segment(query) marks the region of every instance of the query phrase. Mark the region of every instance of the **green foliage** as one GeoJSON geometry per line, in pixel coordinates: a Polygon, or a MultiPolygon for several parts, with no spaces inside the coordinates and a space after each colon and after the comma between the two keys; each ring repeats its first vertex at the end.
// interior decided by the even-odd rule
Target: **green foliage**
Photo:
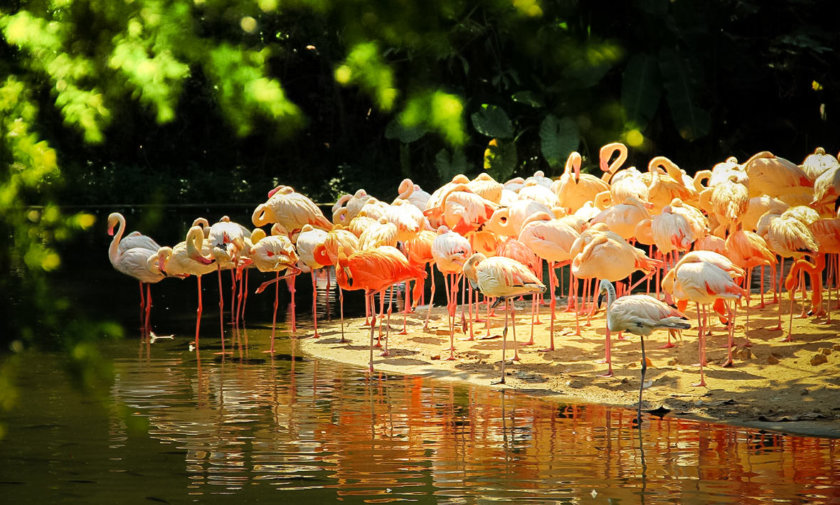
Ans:
{"type": "Polygon", "coordinates": [[[571,118],[567,117],[559,119],[552,114],[548,114],[540,126],[541,152],[550,167],[555,168],[561,166],[572,151],[577,150],[580,140],[578,125],[571,118]]]}
{"type": "Polygon", "coordinates": [[[463,151],[457,150],[450,154],[447,149],[442,149],[435,155],[435,165],[440,181],[445,182],[449,182],[456,175],[466,173],[468,167],[466,158],[463,151]]]}
{"type": "Polygon", "coordinates": [[[656,57],[643,53],[632,55],[622,75],[621,102],[626,112],[628,121],[642,128],[646,127],[654,116],[660,100],[662,86],[659,70],[659,63],[656,57]]]}
{"type": "Polygon", "coordinates": [[[696,64],[674,50],[666,48],[660,52],[660,67],[667,99],[672,117],[678,129],[680,136],[687,140],[695,140],[704,136],[709,132],[710,124],[710,115],[698,103],[697,97],[700,80],[696,75],[698,71],[696,64]]]}
{"type": "Polygon", "coordinates": [[[478,132],[488,137],[494,138],[509,139],[513,137],[513,124],[504,110],[497,106],[489,104],[482,104],[481,108],[470,116],[473,125],[478,132]]]}

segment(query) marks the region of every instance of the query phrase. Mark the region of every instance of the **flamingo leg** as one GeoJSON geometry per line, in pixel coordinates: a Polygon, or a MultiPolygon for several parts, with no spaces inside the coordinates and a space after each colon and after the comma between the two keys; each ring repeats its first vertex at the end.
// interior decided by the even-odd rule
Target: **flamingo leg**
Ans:
{"type": "Polygon", "coordinates": [[[733,360],[732,351],[734,346],[735,314],[736,309],[735,302],[727,302],[726,304],[728,313],[728,328],[727,351],[727,360],[721,365],[724,367],[729,367],[733,365],[733,360]]]}
{"type": "Polygon", "coordinates": [[[143,282],[139,282],[140,296],[140,313],[141,335],[141,340],[145,340],[146,338],[144,320],[145,307],[146,303],[143,282]]]}
{"type": "Polygon", "coordinates": [[[555,286],[554,263],[548,261],[549,273],[549,280],[551,297],[550,304],[550,308],[551,312],[549,329],[550,339],[550,346],[546,351],[555,351],[554,340],[555,308],[556,308],[556,297],[554,296],[555,286]]]}
{"type": "Polygon", "coordinates": [[[291,317],[291,329],[292,333],[296,333],[296,321],[295,312],[296,308],[295,299],[295,291],[296,293],[295,284],[297,274],[287,278],[286,282],[291,296],[291,300],[289,310],[291,317]]]}
{"type": "Polygon", "coordinates": [[[428,325],[431,312],[433,304],[436,287],[434,276],[434,264],[430,262],[431,280],[431,289],[429,303],[427,312],[426,317],[424,323],[424,331],[428,331],[428,325]]]}
{"type": "MultiPolygon", "coordinates": [[[[271,335],[270,346],[270,352],[273,357],[274,354],[274,347],[276,327],[276,320],[277,312],[279,304],[279,282],[275,283],[275,299],[273,307],[272,331],[271,335]]],[[[276,274],[276,279],[279,281],[279,270],[276,274]]]]}
{"type": "Polygon", "coordinates": [[[511,323],[513,336],[514,346],[514,356],[513,361],[520,361],[518,354],[518,346],[516,336],[516,332],[515,327],[516,329],[515,316],[515,302],[511,300],[511,323]]]}
{"type": "Polygon", "coordinates": [[[145,318],[144,331],[146,340],[150,340],[151,327],[150,326],[150,312],[152,305],[152,300],[150,288],[150,284],[146,283],[146,297],[145,318]]]}
{"type": "Polygon", "coordinates": [[[692,385],[694,387],[705,387],[706,385],[703,368],[705,363],[705,332],[703,326],[701,313],[705,310],[705,305],[701,308],[698,302],[697,306],[698,316],[698,325],[699,331],[698,335],[699,347],[700,382],[692,385]]]}
{"type": "Polygon", "coordinates": [[[610,377],[614,376],[611,361],[611,332],[607,323],[605,327],[605,356],[604,361],[608,366],[608,371],[600,376],[604,377],[610,377]]]}
{"type": "Polygon", "coordinates": [[[319,338],[318,328],[317,321],[317,293],[316,270],[312,268],[311,273],[313,292],[312,312],[313,316],[314,332],[313,338],[319,338]]]}
{"type": "Polygon", "coordinates": [[[245,308],[247,303],[248,293],[249,275],[249,271],[250,270],[246,269],[244,275],[244,279],[243,300],[241,306],[240,318],[244,323],[245,319],[245,308]]]}
{"type": "Polygon", "coordinates": [[[403,335],[407,335],[407,316],[410,311],[410,281],[405,281],[405,297],[403,315],[403,330],[398,334],[403,335]]]}
{"type": "Polygon", "coordinates": [[[198,303],[196,320],[195,343],[195,347],[196,353],[198,353],[199,347],[199,335],[200,323],[202,311],[202,298],[201,279],[201,275],[196,276],[197,280],[198,298],[198,303]]]}
{"type": "Polygon", "coordinates": [[[496,383],[501,384],[505,384],[505,371],[506,349],[506,339],[508,324],[509,300],[505,298],[505,324],[504,329],[502,334],[503,338],[502,349],[501,372],[501,379],[496,383]]]}
{"type": "Polygon", "coordinates": [[[344,324],[343,301],[343,290],[339,285],[340,314],[341,328],[341,336],[340,343],[346,343],[344,328],[344,324]]]}
{"type": "Polygon", "coordinates": [[[219,294],[219,303],[220,325],[220,336],[222,347],[222,354],[225,350],[224,325],[223,321],[224,313],[224,303],[223,299],[221,271],[221,266],[217,263],[218,284],[219,294]]]}
{"type": "Polygon", "coordinates": [[[644,388],[646,371],[647,367],[647,362],[645,354],[644,335],[640,335],[640,341],[642,357],[641,368],[641,374],[639,394],[639,400],[638,404],[637,417],[638,425],[641,426],[641,412],[643,392],[644,388]]]}
{"type": "Polygon", "coordinates": [[[369,365],[369,369],[371,373],[374,371],[373,362],[374,337],[376,318],[374,295],[375,294],[371,293],[365,297],[369,299],[369,305],[375,310],[371,310],[371,316],[372,318],[370,326],[371,329],[370,334],[370,346],[369,365]]]}
{"type": "MultiPolygon", "coordinates": [[[[386,326],[386,339],[384,351],[381,354],[381,356],[389,356],[390,324],[390,318],[392,311],[392,301],[393,299],[395,286],[393,284],[391,287],[391,293],[390,293],[385,326],[386,326]]],[[[383,291],[383,293],[388,290],[387,289],[383,291]]]]}
{"type": "Polygon", "coordinates": [[[792,323],[793,315],[795,300],[795,291],[796,291],[795,287],[789,291],[790,298],[790,302],[789,325],[789,329],[787,337],[782,341],[787,342],[793,342],[792,335],[792,323]]]}

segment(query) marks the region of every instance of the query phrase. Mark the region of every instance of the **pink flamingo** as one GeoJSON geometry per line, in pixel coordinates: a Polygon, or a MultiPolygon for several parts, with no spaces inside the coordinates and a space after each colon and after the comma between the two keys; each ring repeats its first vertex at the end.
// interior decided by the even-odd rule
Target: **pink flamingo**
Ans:
{"type": "Polygon", "coordinates": [[[262,272],[275,272],[275,279],[265,282],[256,291],[257,295],[273,283],[275,287],[275,298],[273,310],[272,329],[269,352],[273,357],[276,328],[276,318],[279,301],[278,293],[280,280],[298,275],[299,271],[295,266],[299,259],[296,250],[286,234],[279,233],[266,236],[264,230],[258,229],[251,239],[254,244],[249,253],[255,267],[262,272]],[[278,274],[286,270],[290,273],[282,277],[278,274]]]}
{"type": "Polygon", "coordinates": [[[195,276],[197,280],[198,303],[196,319],[195,342],[195,349],[198,353],[200,323],[202,311],[202,300],[201,277],[206,274],[216,270],[212,256],[212,249],[204,239],[204,232],[200,226],[193,226],[188,230],[185,240],[172,247],[161,247],[159,251],[159,265],[170,276],[185,278],[191,275],[195,276]]]}
{"type": "Polygon", "coordinates": [[[471,253],[471,247],[468,240],[461,235],[449,229],[445,226],[441,226],[437,232],[437,236],[432,245],[432,254],[437,268],[444,276],[447,293],[447,309],[450,333],[450,360],[455,359],[454,352],[454,323],[457,303],[458,277],[467,258],[471,253]]]}
{"type": "MultiPolygon", "coordinates": [[[[508,299],[526,294],[533,294],[543,292],[546,288],[526,266],[513,259],[502,257],[494,257],[488,258],[480,253],[474,253],[466,262],[463,268],[464,274],[473,286],[486,296],[501,299],[505,299],[506,309],[513,305],[508,299]]],[[[502,358],[500,383],[505,383],[505,356],[508,321],[507,313],[510,312],[511,323],[513,327],[514,345],[516,349],[515,324],[515,306],[506,311],[505,326],[503,333],[502,358]]]]}

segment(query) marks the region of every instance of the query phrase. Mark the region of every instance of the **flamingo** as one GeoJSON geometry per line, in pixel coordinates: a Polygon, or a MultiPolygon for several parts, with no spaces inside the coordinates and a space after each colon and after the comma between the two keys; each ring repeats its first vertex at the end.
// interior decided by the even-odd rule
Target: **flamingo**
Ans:
{"type": "MultiPolygon", "coordinates": [[[[520,231],[519,240],[538,256],[549,264],[549,287],[551,313],[550,326],[550,345],[548,350],[554,351],[554,329],[556,301],[555,296],[556,277],[555,270],[561,264],[569,264],[572,258],[570,251],[574,242],[580,235],[576,230],[561,220],[553,219],[548,213],[538,213],[527,220],[520,231]]],[[[576,329],[579,336],[579,320],[576,329]]],[[[571,302],[570,294],[567,304],[571,302]]],[[[571,278],[569,292],[571,293],[571,278]]]]}
{"type": "MultiPolygon", "coordinates": [[[[818,245],[818,254],[823,257],[822,262],[825,263],[825,255],[831,255],[829,262],[833,267],[829,269],[830,273],[825,280],[829,288],[829,299],[827,315],[827,321],[831,322],[831,276],[834,276],[834,284],[836,288],[836,282],[838,266],[837,261],[840,254],[840,218],[823,218],[809,225],[809,229],[813,233],[818,245]]],[[[816,314],[821,315],[822,309],[817,309],[816,314]]]]}
{"type": "MultiPolygon", "coordinates": [[[[432,246],[437,235],[436,233],[429,230],[422,230],[417,236],[403,243],[400,249],[406,256],[410,263],[421,268],[425,271],[425,265],[429,263],[432,275],[431,278],[432,285],[427,314],[424,323],[424,330],[428,330],[428,324],[435,292],[434,271],[434,258],[432,252],[432,246]]],[[[418,285],[414,287],[423,297],[425,279],[421,277],[417,279],[418,285]]],[[[416,306],[418,300],[416,297],[413,302],[412,307],[416,306]]]]}
{"type": "Polygon", "coordinates": [[[235,309],[236,275],[235,269],[238,265],[241,251],[246,247],[245,238],[250,237],[251,233],[247,228],[230,220],[229,216],[222,216],[218,222],[208,227],[206,219],[198,218],[193,222],[204,226],[205,237],[210,245],[213,256],[216,261],[218,280],[220,329],[223,354],[225,345],[224,328],[224,299],[222,291],[222,270],[231,270],[232,275],[231,316],[232,324],[238,324],[234,314],[235,309]]]}
{"type": "MultiPolygon", "coordinates": [[[[666,304],[648,295],[626,295],[616,299],[615,287],[607,280],[602,280],[599,287],[600,297],[607,295],[607,310],[606,317],[608,330],[616,332],[627,332],[639,335],[642,354],[641,375],[637,418],[641,423],[641,406],[647,362],[644,345],[644,337],[649,335],[655,330],[660,328],[673,329],[690,329],[687,316],[666,304]]],[[[601,303],[599,298],[599,307],[601,303]]]]}
{"type": "Polygon", "coordinates": [[[504,185],[495,180],[486,172],[481,172],[472,180],[466,183],[467,187],[474,193],[491,202],[497,204],[501,202],[504,185]]]}
{"type": "MultiPolygon", "coordinates": [[[[364,290],[371,306],[374,304],[373,297],[393,285],[406,280],[425,276],[425,272],[421,268],[411,265],[402,253],[390,246],[382,246],[371,249],[361,250],[346,256],[343,251],[339,252],[338,265],[336,269],[336,280],[341,288],[347,290],[364,290]]],[[[372,311],[369,370],[373,372],[373,361],[374,335],[376,312],[372,311]]],[[[389,340],[386,336],[386,345],[389,340]]]]}
{"type": "MultiPolygon", "coordinates": [[[[809,180],[815,181],[825,172],[836,167],[840,164],[835,156],[826,153],[824,147],[817,147],[814,152],[808,155],[799,166],[805,173],[809,180]]],[[[816,184],[815,191],[816,193],[816,184]]]]}
{"type": "MultiPolygon", "coordinates": [[[[579,278],[591,278],[605,279],[612,282],[624,279],[637,270],[642,270],[648,272],[646,276],[639,280],[636,284],[640,283],[660,266],[661,262],[647,257],[643,251],[630,245],[619,236],[609,231],[592,230],[592,234],[582,233],[571,250],[574,255],[571,268],[574,275],[579,278]],[[579,248],[579,242],[590,241],[576,253],[579,248]]],[[[608,326],[605,333],[605,355],[604,362],[609,366],[605,376],[613,376],[611,360],[611,333],[608,326]]],[[[629,286],[627,292],[629,293],[634,286],[629,286]]]]}
{"type": "MultiPolygon", "coordinates": [[[[466,262],[463,268],[464,274],[470,282],[474,289],[478,289],[485,297],[494,297],[505,300],[506,309],[512,305],[509,298],[527,294],[535,294],[543,292],[546,288],[526,266],[513,259],[504,257],[494,257],[488,258],[481,253],[474,253],[466,262]]],[[[510,316],[513,327],[514,345],[516,341],[515,334],[515,306],[511,310],[506,310],[505,327],[503,331],[502,358],[500,383],[505,383],[505,356],[508,321],[507,313],[510,312],[510,316]]]]}
{"type": "Polygon", "coordinates": [[[587,202],[595,199],[596,195],[610,189],[608,183],[593,175],[580,172],[582,157],[577,151],[570,153],[566,162],[563,173],[559,179],[552,184],[552,189],[557,195],[559,206],[571,212],[575,212],[587,202]]]}
{"type": "MultiPolygon", "coordinates": [[[[276,328],[276,318],[279,301],[278,293],[280,280],[293,277],[301,272],[295,267],[299,259],[297,252],[286,234],[280,232],[267,236],[263,229],[257,229],[252,235],[251,239],[254,244],[249,253],[255,267],[262,272],[275,272],[275,280],[264,282],[256,291],[257,295],[273,283],[275,287],[275,299],[273,309],[272,329],[269,352],[273,357],[276,328]],[[278,274],[286,270],[290,273],[282,277],[278,274]]],[[[276,228],[272,227],[274,232],[276,228]]]]}
{"type": "MultiPolygon", "coordinates": [[[[730,274],[709,261],[689,261],[676,265],[669,274],[673,280],[672,291],[675,298],[682,301],[678,306],[693,300],[697,305],[699,336],[700,381],[694,387],[706,386],[703,369],[705,362],[705,334],[707,329],[703,322],[703,312],[708,313],[708,305],[720,298],[727,299],[736,299],[747,294],[745,290],[736,284],[730,274]]],[[[734,335],[734,316],[729,319],[728,357],[724,366],[730,365],[732,361],[732,350],[734,335]]],[[[706,320],[707,325],[709,320],[707,315],[706,320]]],[[[696,253],[701,251],[692,251],[696,253]]]]}
{"type": "Polygon", "coordinates": [[[332,223],[324,217],[323,213],[311,199],[295,191],[292,187],[281,185],[270,191],[268,200],[264,203],[257,206],[252,214],[252,222],[254,226],[260,227],[274,223],[279,223],[288,233],[290,239],[294,242],[297,234],[306,223],[329,231],[332,227],[332,223]]]}
{"type": "Polygon", "coordinates": [[[741,215],[745,213],[749,203],[749,192],[745,185],[738,183],[735,175],[731,175],[729,179],[711,189],[711,196],[710,198],[713,214],[717,218],[718,226],[713,232],[717,237],[726,238],[728,232],[732,232],[741,215]]]}
{"type": "Polygon", "coordinates": [[[144,339],[149,335],[150,329],[149,317],[151,306],[151,298],[150,283],[156,283],[162,280],[165,276],[156,265],[148,263],[145,251],[154,256],[161,247],[154,240],[147,236],[135,231],[124,237],[126,221],[121,213],[115,212],[108,215],[108,234],[114,237],[109,247],[109,258],[115,269],[138,280],[140,289],[140,306],[141,334],[144,339]],[[119,224],[119,229],[115,232],[115,228],[119,224]],[[146,293],[144,296],[144,283],[146,293]],[[129,254],[133,249],[138,249],[129,254]]]}
{"type": "Polygon", "coordinates": [[[812,200],[814,184],[800,167],[785,159],[778,157],[767,151],[762,151],[752,156],[744,165],[744,169],[749,179],[748,189],[750,197],[765,195],[776,198],[790,205],[806,205],[812,200]]]}
{"type": "Polygon", "coordinates": [[[191,275],[195,276],[197,280],[198,302],[196,320],[195,343],[195,349],[198,353],[200,323],[202,311],[202,300],[201,277],[206,274],[216,270],[215,261],[212,257],[212,249],[204,239],[204,230],[199,226],[193,226],[188,231],[184,240],[173,247],[161,247],[158,252],[160,268],[166,271],[167,275],[181,278],[185,278],[191,275]]]}
{"type": "Polygon", "coordinates": [[[802,259],[795,260],[785,280],[785,288],[788,290],[790,298],[790,306],[789,327],[788,336],[784,341],[792,341],[792,323],[795,293],[799,280],[799,274],[801,270],[807,271],[810,275],[812,283],[812,307],[819,307],[822,302],[822,277],[821,273],[824,266],[824,256],[820,255],[816,265],[802,259]]]}
{"type": "Polygon", "coordinates": [[[411,179],[407,178],[402,181],[398,187],[398,196],[392,203],[392,205],[397,203],[399,201],[407,201],[421,211],[425,210],[427,202],[431,196],[428,192],[424,191],[419,185],[413,183],[411,179]]]}
{"type": "Polygon", "coordinates": [[[676,164],[665,156],[656,156],[649,161],[648,168],[648,173],[650,177],[648,201],[652,204],[652,212],[656,213],[661,211],[665,206],[670,205],[673,199],[678,198],[684,201],[692,202],[697,200],[697,194],[694,188],[686,185],[683,180],[682,172],[676,164]]]}
{"type": "MultiPolygon", "coordinates": [[[[766,231],[765,239],[770,250],[781,257],[780,274],[778,285],[780,291],[782,283],[781,277],[784,271],[784,258],[792,257],[794,261],[801,258],[806,254],[813,254],[818,251],[819,245],[807,225],[793,215],[787,214],[782,216],[769,215],[766,231]]],[[[781,330],[781,302],[779,308],[777,329],[781,330]]],[[[789,341],[789,337],[784,340],[789,341]]]]}
{"type": "MultiPolygon", "coordinates": [[[[747,324],[749,320],[749,298],[751,283],[751,270],[757,266],[767,266],[771,268],[772,275],[775,279],[775,272],[776,258],[772,251],[768,248],[765,239],[753,232],[744,230],[740,221],[736,226],[736,230],[725,241],[725,255],[731,259],[737,266],[747,271],[747,278],[745,286],[747,287],[747,324]]],[[[760,308],[764,308],[764,279],[762,275],[761,284],[761,297],[760,308]]]]}
{"type": "Polygon", "coordinates": [[[300,234],[297,236],[296,247],[300,261],[310,270],[313,292],[312,308],[314,331],[313,338],[319,338],[317,319],[317,294],[316,271],[329,264],[321,263],[315,258],[314,253],[315,248],[326,240],[328,233],[321,229],[313,227],[312,225],[307,224],[302,227],[300,234]]]}
{"type": "MultiPolygon", "coordinates": [[[[350,231],[336,225],[327,235],[323,243],[316,245],[313,254],[316,261],[322,264],[327,265],[337,266],[339,253],[342,252],[348,256],[359,249],[359,242],[357,237],[350,231]]],[[[343,289],[339,287],[340,320],[341,322],[341,343],[345,342],[343,310],[343,289]]]]}
{"type": "Polygon", "coordinates": [[[633,196],[629,196],[624,199],[622,203],[610,206],[598,213],[590,222],[592,224],[603,222],[607,225],[608,229],[616,233],[626,240],[629,240],[635,236],[636,227],[640,221],[650,218],[649,210],[652,206],[633,196]]]}
{"type": "Polygon", "coordinates": [[[437,236],[432,245],[432,253],[436,267],[444,276],[447,293],[447,307],[450,335],[450,360],[454,359],[454,320],[456,311],[458,282],[457,277],[461,271],[465,261],[472,251],[468,240],[461,235],[449,229],[445,226],[441,226],[437,232],[437,236]],[[446,279],[451,279],[447,284],[446,279]]]}

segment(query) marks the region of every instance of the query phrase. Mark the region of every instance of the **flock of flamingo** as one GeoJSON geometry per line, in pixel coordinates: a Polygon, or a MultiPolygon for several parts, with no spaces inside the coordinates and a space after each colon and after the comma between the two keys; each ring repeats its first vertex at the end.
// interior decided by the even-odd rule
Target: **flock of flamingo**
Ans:
{"type": "MultiPolygon", "coordinates": [[[[568,157],[563,174],[554,181],[540,173],[499,183],[484,172],[472,180],[461,174],[430,194],[407,178],[400,184],[398,197],[388,204],[361,190],[342,196],[333,207],[330,221],[313,201],[288,186],[277,186],[252,214],[253,231],[224,217],[212,225],[204,218],[195,219],[182,243],[164,248],[137,231],[124,236],[125,220],[118,212],[109,216],[109,234],[119,225],[108,252],[114,268],[139,280],[143,336],[150,336],[151,285],[167,277],[196,277],[199,286],[195,341],[198,348],[202,306],[201,276],[215,271],[218,275],[220,319],[224,349],[222,270],[232,271],[231,318],[238,325],[247,300],[249,268],[276,274],[257,289],[257,293],[274,284],[275,299],[271,346],[273,354],[279,281],[284,278],[292,294],[292,332],[294,323],[294,282],[297,275],[309,270],[316,294],[316,272],[333,266],[342,304],[342,338],[344,343],[343,290],[364,290],[370,334],[370,367],[372,371],[374,346],[381,346],[385,292],[405,282],[406,312],[416,308],[424,296],[426,264],[444,274],[449,332],[449,359],[455,359],[454,331],[460,325],[472,340],[480,302],[475,290],[486,298],[488,326],[491,306],[505,300],[501,379],[503,383],[508,318],[512,324],[515,343],[515,309],[509,299],[532,294],[532,314],[539,311],[546,288],[543,278],[547,271],[550,318],[548,350],[554,350],[556,295],[565,291],[554,270],[570,264],[565,308],[576,316],[575,332],[580,335],[580,317],[590,320],[601,306],[599,293],[607,296],[605,357],[606,375],[612,375],[611,332],[628,332],[642,336],[642,384],[645,370],[644,337],[660,327],[671,333],[691,327],[685,312],[690,301],[695,303],[699,340],[700,386],[704,386],[705,338],[713,316],[729,328],[727,365],[731,365],[736,308],[744,307],[748,323],[753,268],[761,267],[760,308],[765,305],[764,269],[768,267],[773,301],[779,304],[778,330],[782,330],[782,287],[790,293],[790,317],[792,322],[795,291],[800,287],[805,298],[805,272],[809,277],[812,295],[809,315],[831,319],[831,287],[836,287],[840,246],[840,212],[834,213],[840,186],[840,162],[819,147],[798,165],[764,150],[740,164],[734,156],[692,176],[663,155],[651,158],[646,171],[624,166],[629,152],[620,142],[600,148],[600,177],[581,171],[582,157],[575,151],[568,157]],[[377,316],[375,295],[380,293],[379,336],[374,340],[377,316]],[[823,280],[830,290],[827,304],[822,301],[823,280]],[[646,294],[629,293],[645,284],[646,294]],[[456,316],[461,292],[461,319],[456,316]],[[785,258],[792,260],[785,275],[785,258]],[[636,270],[643,274],[633,282],[636,270]]],[[[313,295],[314,337],[319,336],[313,295]]],[[[423,329],[428,329],[430,301],[423,329]]],[[[785,339],[792,339],[790,322],[785,339]]],[[[385,356],[390,338],[385,334],[385,356]]]]}

